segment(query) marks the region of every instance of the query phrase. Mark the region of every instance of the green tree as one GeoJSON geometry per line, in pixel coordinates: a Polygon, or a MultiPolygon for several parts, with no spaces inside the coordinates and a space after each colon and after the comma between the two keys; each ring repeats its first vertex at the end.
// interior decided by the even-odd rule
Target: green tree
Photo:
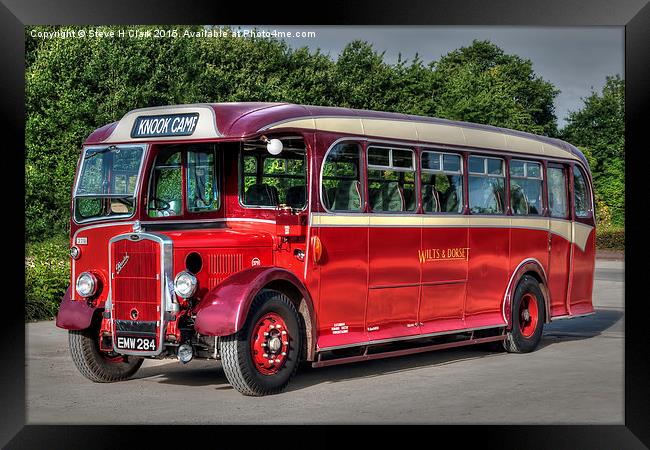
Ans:
{"type": "Polygon", "coordinates": [[[451,119],[487,124],[552,136],[557,133],[557,124],[553,102],[559,91],[550,83],[535,74],[532,67],[532,62],[515,55],[509,55],[497,46],[487,41],[474,40],[470,47],[463,47],[447,54],[434,64],[433,91],[436,107],[433,115],[451,119]]]}
{"type": "MultiPolygon", "coordinates": [[[[392,66],[368,42],[354,41],[347,45],[336,60],[318,50],[311,52],[306,48],[290,49],[284,41],[260,37],[240,38],[230,33],[220,38],[198,38],[190,36],[203,28],[198,26],[176,27],[130,27],[142,31],[161,29],[177,29],[177,38],[40,39],[31,37],[31,31],[65,31],[77,27],[32,27],[26,30],[26,207],[27,239],[31,241],[67,233],[71,188],[81,143],[96,128],[119,119],[129,110],[141,107],[194,102],[271,101],[368,109],[444,117],[503,126],[552,135],[555,125],[552,102],[557,92],[551,85],[534,75],[530,62],[505,53],[489,42],[474,42],[472,46],[449,53],[436,63],[425,64],[417,55],[411,61],[401,58],[392,66]]],[[[105,31],[118,31],[124,27],[101,27],[105,31]]]]}
{"type": "Polygon", "coordinates": [[[569,113],[567,124],[561,132],[562,138],[575,145],[586,150],[594,180],[594,188],[598,203],[607,206],[608,212],[603,212],[603,208],[598,208],[601,216],[609,214],[613,225],[624,226],[625,188],[624,176],[625,168],[624,80],[619,76],[607,76],[605,85],[600,93],[594,92],[584,99],[584,106],[580,110],[569,113]]]}

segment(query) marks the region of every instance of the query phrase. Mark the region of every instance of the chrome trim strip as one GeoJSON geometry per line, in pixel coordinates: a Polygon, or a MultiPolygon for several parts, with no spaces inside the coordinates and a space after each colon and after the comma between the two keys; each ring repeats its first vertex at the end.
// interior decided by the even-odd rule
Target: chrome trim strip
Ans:
{"type": "Polygon", "coordinates": [[[153,220],[141,221],[141,225],[152,224],[166,224],[170,223],[175,224],[184,224],[214,222],[242,222],[265,223],[273,224],[277,223],[273,220],[266,219],[244,218],[204,218],[206,219],[183,220],[153,220]]]}
{"type": "Polygon", "coordinates": [[[108,245],[108,275],[109,292],[105,309],[111,310],[111,331],[113,335],[113,349],[116,353],[129,355],[144,356],[155,356],[161,354],[164,348],[164,342],[167,323],[165,317],[165,312],[174,312],[177,310],[175,298],[173,291],[173,244],[171,239],[164,235],[157,233],[124,233],[116,236],[110,239],[108,245]],[[160,270],[161,296],[163,296],[160,301],[160,333],[158,347],[153,351],[133,351],[121,349],[117,349],[116,345],[114,325],[115,317],[113,313],[112,296],[113,273],[111,248],[113,243],[122,240],[129,240],[132,235],[137,235],[140,240],[151,240],[157,242],[160,246],[160,253],[161,263],[160,270]]]}
{"type": "Polygon", "coordinates": [[[377,340],[373,340],[357,343],[326,347],[318,347],[316,351],[327,351],[346,348],[369,345],[379,344],[405,340],[410,340],[431,337],[475,331],[487,329],[503,328],[508,324],[502,324],[500,325],[492,325],[480,327],[461,329],[446,331],[423,334],[412,335],[393,338],[389,338],[377,340]]]}
{"type": "MultiPolygon", "coordinates": [[[[314,148],[310,145],[308,149],[308,143],[304,141],[307,160],[307,174],[308,178],[307,185],[307,224],[311,224],[312,208],[313,208],[312,197],[314,162],[316,161],[314,148]]],[[[307,234],[305,246],[305,253],[303,275],[303,279],[307,281],[307,269],[309,265],[309,261],[311,245],[311,226],[307,225],[307,234]]]]}

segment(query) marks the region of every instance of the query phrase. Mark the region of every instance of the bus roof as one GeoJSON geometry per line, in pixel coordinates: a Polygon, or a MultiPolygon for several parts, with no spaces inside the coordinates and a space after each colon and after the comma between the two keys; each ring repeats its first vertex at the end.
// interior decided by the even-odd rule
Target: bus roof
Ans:
{"type": "Polygon", "coordinates": [[[85,141],[86,145],[113,143],[152,141],[169,141],[195,139],[234,139],[253,137],[264,132],[299,130],[323,131],[337,133],[348,136],[360,136],[378,139],[393,139],[430,145],[441,144],[483,148],[532,155],[579,160],[588,168],[586,158],[575,146],[561,140],[519,131],[485,125],[407,114],[335,107],[314,106],[285,103],[240,102],[236,103],[212,103],[175,105],[135,109],[125,114],[120,120],[95,130],[85,141]],[[186,118],[193,115],[196,119],[191,135],[172,133],[164,127],[177,117],[186,118]],[[136,131],[136,125],[142,128],[144,121],[162,116],[160,127],[152,132],[138,135],[136,131]]]}

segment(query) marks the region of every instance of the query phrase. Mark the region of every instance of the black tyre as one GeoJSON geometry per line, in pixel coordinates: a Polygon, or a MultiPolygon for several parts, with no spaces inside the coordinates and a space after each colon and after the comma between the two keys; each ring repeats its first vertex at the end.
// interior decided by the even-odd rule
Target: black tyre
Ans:
{"type": "Polygon", "coordinates": [[[525,274],[518,284],[513,296],[512,307],[512,328],[508,333],[503,345],[506,351],[513,353],[526,353],[535,350],[539,344],[541,340],[545,318],[544,298],[537,280],[531,276],[525,274]]]}
{"type": "Polygon", "coordinates": [[[285,388],[295,373],[302,358],[303,343],[305,338],[302,322],[296,308],[287,296],[277,291],[263,290],[257,295],[252,304],[245,324],[240,331],[232,335],[223,337],[219,340],[221,359],[225,375],[232,386],[242,394],[250,396],[260,396],[278,393],[285,388]]]}
{"type": "Polygon", "coordinates": [[[73,361],[80,373],[93,382],[104,383],[121,381],[127,379],[137,372],[143,362],[143,358],[138,357],[105,353],[100,351],[98,339],[98,330],[95,326],[85,330],[69,330],[69,347],[73,361]]]}

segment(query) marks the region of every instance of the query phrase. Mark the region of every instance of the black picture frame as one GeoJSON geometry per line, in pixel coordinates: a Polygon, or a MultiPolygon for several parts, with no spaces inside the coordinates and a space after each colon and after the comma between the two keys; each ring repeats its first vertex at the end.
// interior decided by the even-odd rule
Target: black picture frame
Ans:
{"type": "MultiPolygon", "coordinates": [[[[279,3],[257,6],[200,0],[180,2],[151,0],[102,2],[94,0],[65,0],[54,3],[43,0],[3,0],[0,6],[0,80],[3,130],[13,139],[3,146],[3,153],[13,164],[4,181],[12,186],[6,199],[3,243],[4,275],[9,281],[3,300],[4,319],[0,336],[3,352],[0,382],[0,444],[9,448],[133,448],[146,441],[148,447],[182,437],[186,447],[197,437],[208,438],[213,446],[255,445],[251,435],[234,430],[204,428],[152,426],[135,427],[93,426],[45,426],[25,425],[25,343],[24,304],[20,300],[23,285],[14,280],[25,280],[19,234],[24,235],[24,154],[20,153],[24,146],[24,26],[43,24],[245,24],[402,25],[617,26],[625,26],[626,136],[626,205],[645,205],[649,187],[642,184],[643,156],[649,151],[645,136],[650,106],[650,7],[647,0],[606,1],[541,0],[441,0],[407,6],[403,2],[371,1],[331,1],[321,5],[279,3]],[[10,264],[15,253],[20,261],[10,264]]],[[[467,444],[472,440],[502,448],[576,448],[629,449],[650,447],[650,422],[648,310],[645,283],[646,240],[642,239],[644,208],[638,208],[635,214],[626,213],[625,328],[625,424],[619,426],[571,425],[535,426],[425,427],[417,431],[439,445],[467,444]]],[[[353,432],[370,446],[372,438],[385,435],[386,427],[353,432]]],[[[411,431],[388,431],[396,437],[406,437],[412,442],[411,431]]],[[[329,432],[322,430],[308,430],[312,438],[329,432]]],[[[266,434],[272,427],[258,427],[266,434]]]]}

